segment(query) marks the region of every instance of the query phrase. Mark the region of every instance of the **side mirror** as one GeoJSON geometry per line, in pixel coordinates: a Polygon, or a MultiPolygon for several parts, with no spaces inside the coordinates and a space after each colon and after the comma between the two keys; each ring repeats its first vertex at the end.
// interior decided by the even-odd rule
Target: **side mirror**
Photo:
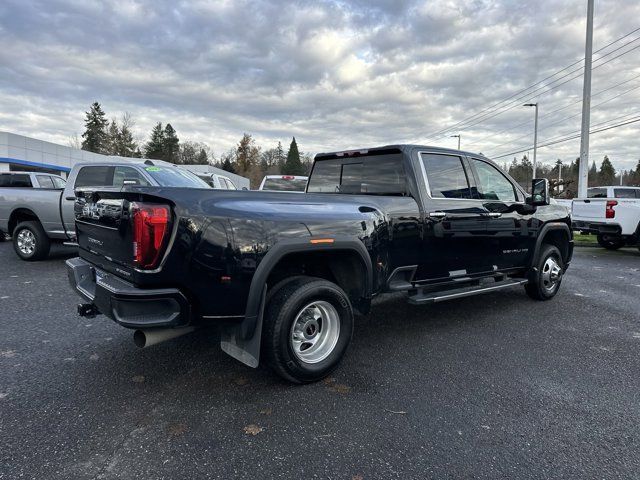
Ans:
{"type": "Polygon", "coordinates": [[[542,206],[550,204],[549,183],[547,179],[542,178],[540,179],[533,179],[532,182],[531,193],[531,197],[528,197],[526,203],[535,206],[542,206]]]}

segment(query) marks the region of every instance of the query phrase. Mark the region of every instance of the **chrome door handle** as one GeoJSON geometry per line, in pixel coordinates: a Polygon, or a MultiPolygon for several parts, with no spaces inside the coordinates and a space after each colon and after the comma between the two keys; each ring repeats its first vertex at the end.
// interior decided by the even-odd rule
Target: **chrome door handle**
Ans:
{"type": "Polygon", "coordinates": [[[486,215],[490,218],[500,218],[502,215],[502,213],[498,212],[490,212],[486,215]]]}
{"type": "Polygon", "coordinates": [[[441,219],[446,217],[446,213],[441,211],[437,211],[435,212],[431,212],[428,214],[430,218],[441,219]]]}

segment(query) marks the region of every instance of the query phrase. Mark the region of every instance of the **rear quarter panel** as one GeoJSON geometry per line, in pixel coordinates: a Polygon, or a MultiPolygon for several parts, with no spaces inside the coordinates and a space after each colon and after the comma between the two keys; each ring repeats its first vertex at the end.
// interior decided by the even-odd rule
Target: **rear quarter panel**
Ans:
{"type": "Polygon", "coordinates": [[[25,209],[34,213],[38,218],[49,237],[56,238],[66,238],[60,216],[59,207],[60,198],[62,194],[61,190],[55,189],[29,188],[0,188],[0,229],[7,231],[8,225],[8,221],[12,213],[18,209],[25,209]]]}

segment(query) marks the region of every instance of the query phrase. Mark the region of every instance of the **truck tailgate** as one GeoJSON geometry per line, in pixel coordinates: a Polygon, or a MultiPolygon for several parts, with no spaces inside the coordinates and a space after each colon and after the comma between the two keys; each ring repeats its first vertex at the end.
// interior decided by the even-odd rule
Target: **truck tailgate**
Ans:
{"type": "Polygon", "coordinates": [[[172,223],[172,211],[168,202],[142,194],[116,191],[101,191],[97,192],[85,191],[78,194],[74,207],[76,222],[77,239],[81,257],[86,258],[102,269],[128,279],[135,277],[135,270],[141,269],[149,271],[153,270],[159,265],[171,234],[172,223]]]}
{"type": "Polygon", "coordinates": [[[606,209],[607,199],[574,199],[572,205],[572,220],[589,221],[604,221],[606,218],[606,209]]]}

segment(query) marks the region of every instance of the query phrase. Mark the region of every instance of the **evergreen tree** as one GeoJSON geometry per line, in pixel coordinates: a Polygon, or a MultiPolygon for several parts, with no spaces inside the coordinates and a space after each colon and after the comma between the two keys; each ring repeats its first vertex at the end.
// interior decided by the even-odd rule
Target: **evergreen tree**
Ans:
{"type": "Polygon", "coordinates": [[[196,157],[195,162],[198,165],[208,165],[209,161],[207,153],[204,148],[201,148],[199,152],[196,157]]]}
{"type": "Polygon", "coordinates": [[[108,121],[104,112],[98,102],[94,102],[91,106],[89,112],[86,112],[85,125],[85,131],[82,135],[82,149],[88,151],[96,153],[106,153],[108,149],[108,142],[107,129],[108,121]]]}
{"type": "Polygon", "coordinates": [[[605,155],[598,174],[599,185],[606,186],[615,184],[615,179],[616,173],[614,168],[607,155],[605,155]]]}
{"type": "Polygon", "coordinates": [[[115,119],[112,119],[107,131],[106,147],[103,153],[110,155],[118,155],[118,148],[120,133],[115,119]]]}
{"type": "Polygon", "coordinates": [[[275,161],[277,166],[277,170],[279,173],[283,173],[284,166],[286,161],[286,156],[285,156],[281,142],[279,140],[277,147],[276,146],[275,161]]]}
{"type": "Polygon", "coordinates": [[[132,129],[135,124],[129,112],[125,112],[121,118],[118,136],[118,139],[116,151],[117,151],[116,155],[124,157],[135,157],[136,153],[139,149],[134,139],[132,129]]]}
{"type": "Polygon", "coordinates": [[[235,167],[234,168],[236,149],[232,149],[225,153],[221,157],[220,168],[231,173],[237,173],[235,167]]]}
{"type": "Polygon", "coordinates": [[[117,151],[116,155],[124,157],[134,157],[136,154],[136,150],[140,151],[139,150],[133,137],[131,130],[127,126],[123,125],[120,128],[117,146],[117,151]]]}
{"type": "Polygon", "coordinates": [[[597,168],[595,161],[593,161],[589,170],[588,175],[588,185],[589,187],[596,186],[600,184],[597,168]]]}
{"type": "Polygon", "coordinates": [[[179,140],[175,130],[171,125],[172,124],[167,123],[164,130],[163,141],[163,159],[169,162],[174,163],[178,163],[179,159],[179,140]]]}
{"type": "Polygon", "coordinates": [[[160,122],[153,128],[151,133],[149,143],[148,141],[144,148],[145,157],[151,159],[157,159],[162,160],[164,157],[164,131],[160,122]]]}
{"type": "Polygon", "coordinates": [[[286,161],[282,173],[288,175],[305,175],[305,169],[301,162],[298,148],[297,143],[294,136],[290,145],[286,161]]]}
{"type": "Polygon", "coordinates": [[[631,171],[631,174],[630,185],[636,186],[640,186],[640,160],[639,160],[636,167],[634,171],[631,171]]]}

